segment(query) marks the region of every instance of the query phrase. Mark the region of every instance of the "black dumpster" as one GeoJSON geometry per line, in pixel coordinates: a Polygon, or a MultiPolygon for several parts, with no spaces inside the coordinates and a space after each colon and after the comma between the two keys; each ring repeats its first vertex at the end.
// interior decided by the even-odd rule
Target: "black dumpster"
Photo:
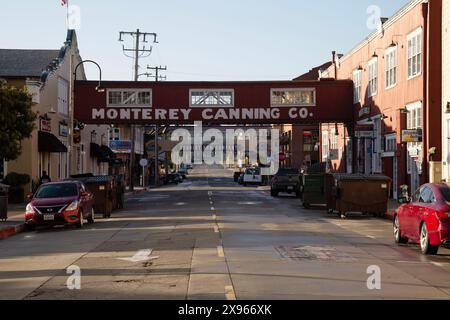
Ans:
{"type": "Polygon", "coordinates": [[[383,175],[342,174],[333,174],[332,179],[328,180],[332,187],[326,189],[332,194],[327,197],[327,210],[336,212],[340,215],[345,215],[350,212],[359,212],[365,214],[372,214],[376,216],[383,216],[387,212],[390,193],[391,178],[383,175]]]}
{"type": "Polygon", "coordinates": [[[6,221],[8,217],[8,194],[9,186],[2,184],[0,184],[0,221],[6,221]]]}
{"type": "Polygon", "coordinates": [[[114,176],[98,176],[84,175],[82,176],[72,176],[70,180],[76,180],[80,181],[85,184],[89,191],[94,194],[95,202],[94,209],[95,213],[102,214],[104,218],[109,218],[114,208],[114,176]]]}

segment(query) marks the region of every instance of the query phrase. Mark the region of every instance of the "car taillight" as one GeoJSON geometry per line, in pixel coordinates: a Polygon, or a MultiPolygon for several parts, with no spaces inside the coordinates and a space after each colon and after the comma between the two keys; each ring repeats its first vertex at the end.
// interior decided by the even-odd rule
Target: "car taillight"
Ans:
{"type": "Polygon", "coordinates": [[[449,219],[450,217],[450,212],[438,212],[436,213],[438,217],[438,218],[449,219]]]}

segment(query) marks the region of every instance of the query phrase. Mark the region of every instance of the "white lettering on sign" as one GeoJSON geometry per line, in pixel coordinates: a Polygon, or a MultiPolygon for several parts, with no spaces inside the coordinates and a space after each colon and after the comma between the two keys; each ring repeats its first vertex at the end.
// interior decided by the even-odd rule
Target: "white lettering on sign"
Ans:
{"type": "MultiPolygon", "coordinates": [[[[192,109],[186,108],[150,109],[151,108],[93,108],[91,115],[93,120],[129,121],[150,120],[164,121],[168,120],[177,121],[193,121],[198,119],[191,119],[192,109]]],[[[239,121],[248,120],[277,120],[281,118],[281,108],[204,108],[201,113],[201,120],[209,120],[224,121],[235,120],[239,121]]],[[[299,108],[295,107],[288,109],[288,119],[306,119],[313,116],[306,107],[299,108]]]]}

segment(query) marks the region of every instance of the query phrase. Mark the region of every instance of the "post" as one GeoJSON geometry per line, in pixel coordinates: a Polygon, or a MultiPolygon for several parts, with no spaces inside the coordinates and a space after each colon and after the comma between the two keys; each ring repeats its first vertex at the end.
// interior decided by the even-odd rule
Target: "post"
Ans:
{"type": "Polygon", "coordinates": [[[67,168],[68,175],[71,176],[72,174],[73,146],[73,140],[74,120],[74,116],[73,112],[74,106],[74,81],[75,77],[73,69],[73,55],[71,52],[69,59],[69,66],[70,70],[69,79],[69,112],[68,145],[68,160],[66,164],[67,168]]]}
{"type": "MultiPolygon", "coordinates": [[[[136,129],[134,125],[131,125],[131,146],[130,155],[129,178],[129,189],[130,191],[134,191],[134,181],[133,177],[134,173],[135,151],[135,149],[136,129]]],[[[139,75],[138,77],[139,67],[139,47],[140,35],[140,31],[138,28],[136,33],[135,56],[135,70],[134,81],[138,81],[139,75]]]]}
{"type": "Polygon", "coordinates": [[[159,177],[158,160],[158,132],[159,128],[158,125],[155,125],[155,162],[155,186],[157,186],[159,181],[159,177]]]}

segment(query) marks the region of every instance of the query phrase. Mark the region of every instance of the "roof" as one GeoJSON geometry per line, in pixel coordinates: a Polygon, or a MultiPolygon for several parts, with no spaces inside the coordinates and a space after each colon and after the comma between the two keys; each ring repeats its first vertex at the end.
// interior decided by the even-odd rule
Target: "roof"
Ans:
{"type": "Polygon", "coordinates": [[[306,80],[319,80],[320,78],[320,71],[324,71],[325,70],[332,65],[332,62],[330,61],[323,64],[312,69],[308,72],[292,80],[295,80],[293,81],[306,80]]]}
{"type": "Polygon", "coordinates": [[[0,49],[0,77],[33,77],[40,78],[43,70],[55,59],[59,57],[60,50],[39,50],[17,49],[0,49]]]}

